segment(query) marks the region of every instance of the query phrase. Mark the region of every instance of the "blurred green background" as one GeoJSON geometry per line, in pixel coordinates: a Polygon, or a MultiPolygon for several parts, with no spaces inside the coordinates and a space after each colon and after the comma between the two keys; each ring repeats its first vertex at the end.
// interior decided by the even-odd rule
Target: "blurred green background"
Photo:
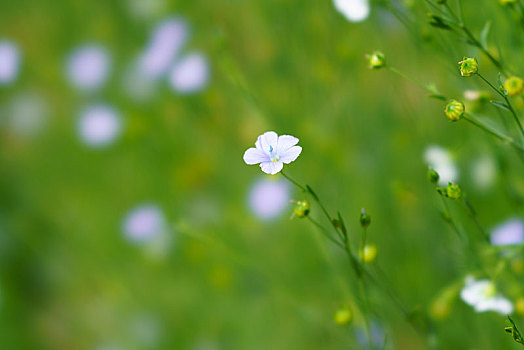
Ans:
{"type": "MultiPolygon", "coordinates": [[[[471,268],[460,242],[440,216],[440,200],[426,177],[425,149],[434,144],[449,150],[460,174],[458,180],[486,228],[524,214],[524,167],[514,152],[466,123],[449,123],[443,114],[444,102],[428,99],[424,90],[390,72],[369,70],[364,55],[378,49],[385,53],[390,64],[425,82],[435,82],[443,93],[460,99],[464,90],[484,88],[477,79],[461,79],[455,64],[465,55],[477,55],[484,74],[495,82],[497,71],[475,50],[424,23],[428,6],[423,2],[394,2],[394,7],[414,21],[408,29],[380,4],[372,2],[370,18],[354,24],[337,12],[331,1],[261,0],[176,1],[172,0],[56,1],[19,0],[0,3],[0,40],[8,40],[18,48],[20,64],[15,81],[0,86],[0,348],[13,349],[361,349],[357,339],[363,323],[358,315],[350,326],[340,327],[333,322],[333,312],[341,305],[352,305],[356,294],[346,257],[326,241],[307,220],[291,219],[292,207],[287,200],[304,198],[279,175],[268,176],[241,161],[244,150],[253,146],[257,136],[268,130],[299,137],[303,152],[295,162],[285,167],[288,174],[317,190],[331,211],[340,210],[355,242],[360,239],[359,214],[362,207],[373,217],[368,240],[378,246],[377,262],[408,306],[427,310],[439,291],[462,280],[471,268]],[[173,19],[185,25],[187,38],[177,51],[176,58],[198,51],[207,61],[203,86],[190,92],[174,88],[168,71],[144,83],[125,80],[133,61],[146,49],[159,25],[173,19]],[[111,61],[103,83],[95,88],[82,88],[72,82],[67,68],[73,51],[86,44],[101,46],[111,61]],[[107,106],[118,114],[115,136],[105,144],[89,144],[82,136],[81,111],[96,105],[107,106]],[[478,159],[487,159],[491,180],[479,183],[478,159]],[[266,184],[281,200],[275,205],[256,185],[266,184]],[[131,232],[152,236],[133,239],[131,232]],[[29,122],[15,122],[29,113],[29,122]],[[137,95],[127,90],[139,87],[137,95]],[[142,209],[142,217],[131,217],[142,209]]],[[[448,317],[434,321],[442,349],[506,349],[518,347],[504,331],[504,317],[491,312],[478,314],[457,298],[448,317]]],[[[487,1],[463,1],[467,22],[477,35],[489,18],[492,22],[491,45],[502,47],[507,59],[521,75],[523,30],[512,19],[513,11],[487,1]]],[[[369,296],[376,325],[387,334],[389,348],[424,349],[427,345],[383,294],[371,290],[369,296]]],[[[474,240],[479,236],[462,207],[451,205],[453,213],[474,240]]],[[[488,107],[481,114],[499,124],[497,111],[488,107]]],[[[313,206],[311,215],[320,219],[318,207],[313,206]]],[[[519,292],[504,293],[514,301],[519,292]]],[[[515,316],[516,322],[524,325],[524,317],[515,316]]]]}

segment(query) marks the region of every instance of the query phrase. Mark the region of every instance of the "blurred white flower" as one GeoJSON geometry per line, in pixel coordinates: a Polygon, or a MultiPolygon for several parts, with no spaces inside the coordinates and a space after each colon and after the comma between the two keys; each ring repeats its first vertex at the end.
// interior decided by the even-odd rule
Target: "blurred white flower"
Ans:
{"type": "Polygon", "coordinates": [[[256,148],[250,148],[245,151],[243,158],[246,164],[251,165],[260,163],[260,166],[263,172],[273,175],[279,172],[283,169],[283,164],[288,164],[296,160],[303,148],[295,145],[299,142],[298,138],[288,135],[284,135],[278,136],[274,131],[270,131],[259,136],[255,144],[256,148]]]}
{"type": "Polygon", "coordinates": [[[346,17],[346,19],[352,22],[359,22],[365,20],[369,16],[370,10],[370,5],[368,0],[333,0],[334,6],[340,13],[346,17]]]}
{"type": "Polygon", "coordinates": [[[468,276],[465,281],[465,285],[459,294],[464,302],[472,306],[476,312],[494,311],[504,315],[509,314],[513,312],[513,304],[507,299],[497,292],[495,285],[490,281],[486,279],[476,281],[473,277],[468,276]]]}
{"type": "Polygon", "coordinates": [[[192,93],[201,90],[207,85],[209,72],[208,64],[206,59],[201,53],[192,53],[178,60],[173,67],[169,75],[169,80],[172,87],[177,92],[185,94],[192,93]]]}
{"type": "Polygon", "coordinates": [[[48,105],[45,99],[40,95],[35,92],[25,92],[14,97],[9,103],[7,113],[7,125],[10,131],[18,136],[25,137],[30,137],[34,136],[40,132],[44,126],[48,116],[48,105]]]}
{"type": "Polygon", "coordinates": [[[471,171],[473,181],[476,186],[480,189],[486,189],[490,187],[494,182],[496,178],[497,174],[497,169],[496,164],[492,156],[484,155],[476,160],[473,164],[471,171]]]}
{"type": "Polygon", "coordinates": [[[132,242],[141,242],[150,241],[166,232],[167,228],[167,224],[164,216],[160,208],[153,204],[141,204],[130,211],[126,216],[123,222],[123,231],[125,236],[132,242]]]}
{"type": "Polygon", "coordinates": [[[283,181],[275,181],[267,179],[264,179],[257,182],[252,188],[249,194],[249,204],[252,211],[255,215],[261,219],[271,219],[276,217],[289,205],[290,199],[290,190],[288,184],[283,181]]]}
{"type": "Polygon", "coordinates": [[[122,127],[121,118],[117,111],[108,106],[102,105],[96,105],[87,108],[82,111],[78,124],[78,132],[81,139],[84,143],[92,147],[103,147],[112,143],[119,136],[122,127]]]}
{"type": "Polygon", "coordinates": [[[151,38],[146,49],[142,54],[139,60],[139,68],[141,73],[153,79],[158,78],[165,74],[173,62],[179,51],[187,39],[188,33],[187,23],[183,20],[178,18],[172,18],[162,22],[155,28],[151,38]]]}
{"type": "Polygon", "coordinates": [[[6,40],[0,40],[0,85],[6,85],[13,82],[17,78],[19,69],[20,61],[20,54],[17,45],[10,41],[6,40]]]}
{"type": "Polygon", "coordinates": [[[491,244],[497,246],[512,245],[519,244],[524,242],[524,220],[518,218],[514,218],[508,220],[497,226],[492,230],[490,236],[491,244]]]}
{"type": "Polygon", "coordinates": [[[76,49],[69,55],[66,68],[68,77],[71,83],[76,87],[82,90],[93,90],[101,86],[106,80],[109,74],[111,63],[111,59],[106,49],[99,45],[91,44],[86,44],[76,49]]]}
{"type": "Polygon", "coordinates": [[[426,148],[424,155],[424,159],[428,166],[436,170],[439,175],[439,180],[438,184],[441,186],[446,186],[450,182],[455,182],[458,180],[459,174],[458,170],[453,161],[448,151],[441,147],[432,145],[426,148]]]}

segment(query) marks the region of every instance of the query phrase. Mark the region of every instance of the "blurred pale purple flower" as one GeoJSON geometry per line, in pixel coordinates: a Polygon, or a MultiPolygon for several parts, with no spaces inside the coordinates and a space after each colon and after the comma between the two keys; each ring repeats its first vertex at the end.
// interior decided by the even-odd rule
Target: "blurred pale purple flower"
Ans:
{"type": "Polygon", "coordinates": [[[16,44],[10,41],[6,40],[0,40],[0,85],[6,85],[13,82],[17,78],[18,74],[19,67],[20,61],[20,56],[18,48],[16,44]]]}
{"type": "Polygon", "coordinates": [[[365,20],[369,16],[370,10],[369,0],[333,0],[334,5],[337,10],[348,20],[352,22],[359,22],[365,20]]]}
{"type": "Polygon", "coordinates": [[[169,78],[170,83],[174,90],[180,93],[186,94],[195,92],[203,89],[206,85],[208,80],[209,70],[207,61],[203,55],[199,53],[192,53],[182,58],[176,62],[170,73],[169,78]]]}
{"type": "Polygon", "coordinates": [[[520,244],[524,241],[524,220],[518,218],[514,218],[508,220],[497,226],[493,229],[490,236],[491,244],[497,246],[520,244]]]}
{"type": "Polygon", "coordinates": [[[166,229],[166,222],[162,212],[155,204],[142,204],[131,210],[126,216],[123,223],[123,232],[128,239],[134,242],[140,242],[149,241],[164,233],[166,229]]]}
{"type": "Polygon", "coordinates": [[[249,194],[249,205],[254,214],[261,219],[271,219],[276,217],[289,205],[290,197],[290,190],[288,184],[283,181],[275,181],[267,179],[264,179],[257,182],[252,188],[249,194]]]}
{"type": "Polygon", "coordinates": [[[93,90],[100,87],[106,80],[109,74],[111,63],[110,57],[105,48],[99,45],[92,44],[88,44],[76,49],[73,52],[69,57],[67,63],[67,74],[70,81],[73,85],[82,90],[93,90]]]}
{"type": "Polygon", "coordinates": [[[458,170],[453,161],[448,151],[442,147],[433,145],[426,148],[424,155],[424,159],[428,166],[436,170],[439,175],[439,186],[446,186],[450,182],[455,182],[458,180],[459,174],[458,170]]]}
{"type": "Polygon", "coordinates": [[[186,40],[188,35],[188,29],[185,21],[178,18],[172,18],[162,22],[156,27],[146,50],[144,51],[139,60],[139,68],[141,73],[153,79],[158,78],[165,74],[173,62],[179,51],[182,47],[186,40]]]}
{"type": "Polygon", "coordinates": [[[490,281],[486,279],[476,281],[473,277],[468,276],[465,281],[465,285],[459,294],[463,301],[472,306],[476,312],[494,311],[504,315],[509,314],[513,312],[513,304],[503,296],[497,292],[495,285],[490,281]]]}
{"type": "Polygon", "coordinates": [[[86,144],[92,147],[102,147],[111,144],[119,135],[121,131],[121,119],[119,114],[111,107],[103,105],[96,105],[85,109],[81,114],[78,124],[78,130],[81,140],[86,144]]]}
{"type": "Polygon", "coordinates": [[[246,164],[251,165],[260,163],[260,166],[263,172],[273,175],[279,172],[283,169],[283,164],[288,164],[296,160],[303,148],[295,145],[299,142],[299,139],[293,136],[287,135],[278,136],[276,132],[270,131],[259,136],[255,144],[256,148],[250,148],[245,151],[243,158],[246,164]]]}

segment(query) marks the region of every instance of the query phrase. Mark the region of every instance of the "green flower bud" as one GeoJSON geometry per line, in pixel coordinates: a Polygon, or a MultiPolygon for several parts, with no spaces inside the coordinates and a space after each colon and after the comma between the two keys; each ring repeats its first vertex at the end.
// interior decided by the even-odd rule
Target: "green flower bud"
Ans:
{"type": "Polygon", "coordinates": [[[474,58],[470,58],[464,57],[462,61],[459,62],[461,75],[467,77],[471,76],[477,73],[478,71],[478,63],[476,59],[474,58]]]}
{"type": "Polygon", "coordinates": [[[367,228],[370,224],[371,222],[371,218],[367,213],[365,209],[363,208],[360,215],[360,224],[363,228],[367,228]]]}
{"type": "Polygon", "coordinates": [[[499,0],[500,4],[503,5],[509,5],[516,4],[517,0],[499,0]]]}
{"type": "Polygon", "coordinates": [[[310,203],[305,200],[301,201],[297,201],[295,206],[294,209],[294,214],[300,218],[302,218],[307,217],[310,211],[310,203]]]}
{"type": "Polygon", "coordinates": [[[440,177],[437,171],[431,168],[429,168],[427,172],[427,177],[430,182],[434,184],[438,183],[440,177]]]}
{"type": "Polygon", "coordinates": [[[459,101],[455,100],[451,100],[447,105],[445,109],[445,114],[450,121],[457,121],[463,118],[465,110],[465,107],[463,103],[459,101]]]}
{"type": "Polygon", "coordinates": [[[353,317],[351,310],[348,307],[344,306],[336,310],[335,314],[334,315],[334,320],[336,324],[340,326],[344,326],[350,323],[353,317]]]}
{"type": "Polygon", "coordinates": [[[517,96],[521,94],[523,94],[522,93],[524,89],[524,80],[519,77],[515,76],[511,76],[504,82],[503,87],[507,95],[511,97],[517,96]]]}
{"type": "Polygon", "coordinates": [[[385,67],[386,63],[385,57],[383,53],[379,51],[375,51],[370,55],[365,55],[368,60],[369,68],[372,69],[379,69],[385,67]]]}
{"type": "Polygon", "coordinates": [[[446,188],[445,195],[450,198],[453,199],[459,199],[461,196],[462,195],[460,186],[457,184],[452,183],[450,182],[446,188]]]}

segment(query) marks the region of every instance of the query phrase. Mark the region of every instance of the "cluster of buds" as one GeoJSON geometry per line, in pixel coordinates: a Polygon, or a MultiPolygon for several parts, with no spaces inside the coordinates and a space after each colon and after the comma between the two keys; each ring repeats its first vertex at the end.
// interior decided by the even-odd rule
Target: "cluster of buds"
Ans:
{"type": "Polygon", "coordinates": [[[447,186],[443,188],[444,187],[437,187],[436,189],[438,193],[446,197],[453,199],[457,199],[461,198],[462,194],[460,186],[451,182],[449,182],[447,186]]]}
{"type": "Polygon", "coordinates": [[[386,66],[386,61],[385,56],[382,52],[378,51],[376,51],[371,54],[366,55],[366,59],[368,60],[368,64],[370,69],[378,69],[382,68],[386,66]]]}
{"type": "Polygon", "coordinates": [[[458,62],[460,66],[460,72],[462,76],[467,77],[472,76],[478,73],[478,63],[476,59],[472,58],[464,57],[462,61],[458,62]]]}
{"type": "Polygon", "coordinates": [[[445,114],[450,121],[457,121],[463,118],[465,111],[465,107],[463,103],[459,101],[455,100],[451,100],[446,106],[445,110],[445,114]]]}

